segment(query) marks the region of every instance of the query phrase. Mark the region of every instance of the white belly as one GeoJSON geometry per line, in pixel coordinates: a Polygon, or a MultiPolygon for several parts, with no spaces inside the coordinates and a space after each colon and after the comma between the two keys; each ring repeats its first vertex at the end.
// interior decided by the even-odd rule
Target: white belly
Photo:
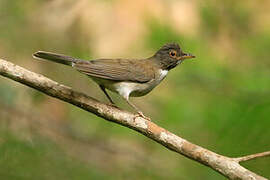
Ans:
{"type": "Polygon", "coordinates": [[[150,92],[153,88],[157,86],[166,76],[168,72],[167,70],[160,70],[157,74],[158,77],[146,83],[142,83],[128,82],[117,82],[101,79],[92,78],[95,81],[99,84],[101,84],[105,86],[105,88],[117,93],[125,98],[128,98],[129,96],[136,97],[143,96],[150,92]]]}

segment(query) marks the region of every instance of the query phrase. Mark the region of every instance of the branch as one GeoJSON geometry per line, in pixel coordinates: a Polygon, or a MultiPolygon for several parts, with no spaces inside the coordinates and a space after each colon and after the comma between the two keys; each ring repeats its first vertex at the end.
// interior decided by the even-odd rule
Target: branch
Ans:
{"type": "Polygon", "coordinates": [[[259,153],[245,156],[236,158],[234,158],[235,161],[240,162],[248,161],[254,159],[261,157],[265,157],[270,156],[270,151],[266,151],[266,152],[259,153]]]}
{"type": "Polygon", "coordinates": [[[69,87],[63,85],[41,75],[35,73],[13,64],[4,60],[0,59],[0,75],[4,76],[8,78],[26,85],[50,96],[57,98],[94,114],[106,120],[116,123],[134,130],[159,143],[169,149],[207,166],[213,169],[226,177],[231,179],[256,180],[266,180],[266,178],[260,176],[241,166],[239,162],[255,158],[253,156],[260,157],[268,155],[270,154],[266,153],[258,155],[253,155],[236,158],[232,158],[220,155],[192,143],[160,127],[154,123],[126,111],[121,110],[115,107],[107,105],[98,101],[95,99],[84,94],[73,90],[69,87]]]}

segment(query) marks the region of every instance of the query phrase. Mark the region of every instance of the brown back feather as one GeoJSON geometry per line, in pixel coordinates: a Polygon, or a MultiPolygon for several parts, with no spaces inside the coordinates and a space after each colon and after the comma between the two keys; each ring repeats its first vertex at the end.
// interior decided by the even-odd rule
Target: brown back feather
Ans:
{"type": "Polygon", "coordinates": [[[138,60],[116,59],[97,59],[99,60],[86,61],[82,61],[75,63],[73,67],[75,68],[82,73],[87,74],[85,75],[106,79],[116,81],[127,81],[143,83],[147,82],[155,78],[155,73],[153,68],[151,68],[150,61],[146,59],[144,60],[138,60]]]}

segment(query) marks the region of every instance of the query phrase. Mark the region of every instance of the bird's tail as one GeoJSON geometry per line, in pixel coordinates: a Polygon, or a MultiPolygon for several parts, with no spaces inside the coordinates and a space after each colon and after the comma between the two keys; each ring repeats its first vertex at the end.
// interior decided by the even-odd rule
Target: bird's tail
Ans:
{"type": "Polygon", "coordinates": [[[49,52],[39,51],[35,53],[34,52],[33,57],[37,59],[42,59],[49,60],[54,62],[59,63],[66,65],[72,66],[72,64],[82,60],[80,60],[69,56],[67,56],[59,54],[51,53],[49,52]]]}

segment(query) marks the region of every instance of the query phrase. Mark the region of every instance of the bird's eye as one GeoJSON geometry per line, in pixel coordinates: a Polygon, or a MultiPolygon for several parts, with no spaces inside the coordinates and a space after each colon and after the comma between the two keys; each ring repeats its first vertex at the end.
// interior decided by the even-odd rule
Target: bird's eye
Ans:
{"type": "Polygon", "coordinates": [[[173,50],[169,52],[169,55],[174,58],[176,57],[176,52],[177,51],[173,50]]]}

